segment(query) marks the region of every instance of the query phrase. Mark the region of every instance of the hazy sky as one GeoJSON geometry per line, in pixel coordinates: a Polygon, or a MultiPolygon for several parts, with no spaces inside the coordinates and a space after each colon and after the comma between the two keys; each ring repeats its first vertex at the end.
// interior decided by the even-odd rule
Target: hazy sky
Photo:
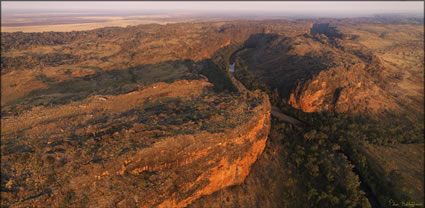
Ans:
{"type": "Polygon", "coordinates": [[[31,1],[27,2],[8,2],[2,1],[2,12],[9,13],[18,10],[37,11],[41,10],[46,11],[79,11],[84,12],[97,10],[98,11],[114,10],[117,11],[148,11],[152,10],[168,12],[185,12],[189,11],[208,12],[216,12],[220,11],[227,12],[244,12],[253,13],[258,12],[263,13],[267,12],[280,13],[292,13],[332,14],[363,15],[382,13],[412,13],[423,14],[424,5],[424,1],[412,1],[386,2],[382,1],[370,2],[355,2],[351,1],[339,2],[306,2],[284,1],[258,2],[250,1],[246,2],[240,1],[224,1],[216,2],[212,1],[202,2],[191,1],[183,2],[175,2],[177,1],[167,2],[163,1],[159,2],[110,2],[92,1],[84,2],[78,1],[68,2],[64,1],[54,2],[31,1]]]}

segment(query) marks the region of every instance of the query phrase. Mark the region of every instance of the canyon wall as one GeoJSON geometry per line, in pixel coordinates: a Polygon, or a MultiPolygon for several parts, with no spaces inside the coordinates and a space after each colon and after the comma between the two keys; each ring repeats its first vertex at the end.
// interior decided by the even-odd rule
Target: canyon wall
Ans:
{"type": "Polygon", "coordinates": [[[243,183],[250,172],[251,167],[263,152],[269,135],[271,106],[267,94],[258,91],[250,92],[239,86],[240,92],[233,95],[215,93],[211,83],[203,78],[199,80],[179,80],[172,83],[157,83],[126,94],[118,95],[97,95],[66,105],[36,108],[16,116],[10,116],[1,122],[6,134],[2,135],[2,141],[7,142],[2,148],[5,174],[8,185],[7,202],[15,207],[185,207],[202,196],[211,194],[224,188],[243,183]],[[14,142],[17,132],[32,136],[27,141],[14,142]],[[14,164],[17,177],[11,178],[8,166],[14,164]],[[31,178],[26,172],[31,169],[31,178]]]}
{"type": "MultiPolygon", "coordinates": [[[[192,135],[182,135],[156,143],[153,147],[145,149],[128,158],[122,158],[108,165],[109,173],[117,175],[131,174],[136,175],[155,172],[164,172],[163,184],[148,191],[143,191],[134,195],[139,195],[138,200],[133,201],[134,197],[126,197],[121,204],[135,204],[139,207],[184,207],[204,195],[208,195],[226,187],[243,183],[250,171],[251,167],[264,150],[270,129],[270,104],[266,94],[255,92],[247,96],[258,96],[262,98],[262,104],[253,109],[255,113],[248,122],[231,130],[214,134],[203,132],[192,135]],[[117,163],[123,164],[119,167],[117,163]]],[[[97,178],[102,181],[102,174],[97,178]]]]}

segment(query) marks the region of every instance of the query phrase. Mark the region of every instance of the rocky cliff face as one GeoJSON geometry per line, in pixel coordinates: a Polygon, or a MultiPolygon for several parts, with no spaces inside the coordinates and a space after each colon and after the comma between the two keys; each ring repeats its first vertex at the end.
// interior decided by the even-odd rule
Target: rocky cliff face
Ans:
{"type": "Polygon", "coordinates": [[[348,112],[363,112],[373,114],[381,112],[385,110],[390,111],[401,111],[400,107],[395,101],[394,97],[383,89],[376,85],[374,81],[361,65],[357,65],[349,68],[334,68],[323,71],[302,84],[299,84],[291,94],[288,103],[294,107],[303,110],[304,112],[327,111],[334,111],[339,113],[348,112]]]}
{"type": "Polygon", "coordinates": [[[146,86],[137,91],[119,95],[91,96],[83,100],[59,106],[39,107],[2,118],[2,201],[9,206],[22,207],[34,206],[121,207],[184,207],[203,195],[207,195],[226,187],[243,183],[253,165],[265,147],[270,127],[270,105],[267,95],[259,92],[243,92],[232,95],[215,93],[212,85],[204,78],[197,80],[182,80],[169,83],[161,82],[146,86]]]}
{"type": "MultiPolygon", "coordinates": [[[[390,38],[389,34],[397,33],[384,27],[373,25],[364,26],[364,30],[356,32],[352,25],[337,25],[338,28],[330,27],[326,24],[313,25],[313,34],[296,35],[291,37],[274,34],[261,34],[249,39],[256,41],[247,42],[247,50],[240,54],[240,62],[246,65],[248,69],[273,88],[277,88],[281,96],[291,105],[306,112],[325,111],[332,111],[342,113],[355,113],[379,114],[383,112],[400,112],[411,111],[423,113],[423,75],[423,51],[419,50],[423,47],[423,38],[417,36],[416,31],[422,28],[418,26],[412,26],[412,35],[401,31],[399,35],[405,39],[390,38]],[[335,30],[340,34],[350,34],[359,38],[352,40],[348,37],[335,35],[335,30]],[[382,31],[383,35],[379,36],[369,31],[382,31]]],[[[403,27],[390,25],[395,28],[403,27]]]]}
{"type": "Polygon", "coordinates": [[[187,169],[181,174],[193,174],[195,168],[202,172],[198,177],[192,178],[176,178],[174,185],[181,187],[177,192],[171,193],[171,197],[163,197],[164,201],[159,204],[159,207],[183,207],[189,204],[203,195],[208,195],[226,187],[243,183],[250,171],[252,165],[261,154],[265,147],[270,126],[270,111],[268,103],[264,103],[264,106],[260,107],[258,114],[248,123],[242,127],[238,128],[226,135],[195,135],[195,141],[197,136],[205,138],[201,141],[216,144],[208,147],[202,150],[195,150],[195,154],[193,158],[188,160],[180,166],[175,166],[175,170],[180,169],[187,169]]]}
{"type": "Polygon", "coordinates": [[[250,173],[242,184],[238,186],[233,186],[222,189],[210,195],[203,196],[188,206],[189,208],[204,207],[281,207],[287,205],[283,196],[288,189],[285,185],[291,184],[288,178],[290,168],[285,164],[288,160],[288,155],[286,155],[286,150],[282,144],[282,135],[276,135],[271,131],[267,140],[265,149],[262,154],[253,165],[250,173]]]}

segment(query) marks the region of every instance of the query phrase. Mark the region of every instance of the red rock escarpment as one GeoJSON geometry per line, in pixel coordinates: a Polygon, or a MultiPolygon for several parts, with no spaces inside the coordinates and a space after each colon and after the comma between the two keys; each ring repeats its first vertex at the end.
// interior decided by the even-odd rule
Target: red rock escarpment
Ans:
{"type": "MultiPolygon", "coordinates": [[[[26,129],[24,134],[33,135],[30,139],[39,146],[28,157],[39,158],[50,162],[29,163],[29,167],[40,168],[32,170],[34,180],[41,181],[42,185],[27,185],[34,188],[16,192],[24,199],[10,203],[16,207],[184,207],[203,195],[208,195],[226,187],[243,183],[249,173],[252,165],[262,153],[268,137],[270,126],[270,105],[267,95],[262,93],[245,91],[244,95],[219,97],[212,94],[211,83],[201,80],[186,81],[182,80],[170,84],[158,83],[138,91],[116,96],[94,96],[71,104],[47,108],[38,107],[14,117],[9,117],[3,127],[9,130],[2,135],[2,141],[10,141],[14,136],[14,129],[26,129]],[[209,104],[203,104],[200,108],[185,110],[205,117],[209,112],[201,109],[202,106],[208,107],[210,102],[219,102],[208,119],[189,120],[182,124],[150,123],[139,119],[145,117],[154,120],[164,115],[147,117],[151,114],[168,112],[168,105],[175,114],[167,118],[173,121],[182,118],[186,119],[186,113],[179,113],[183,106],[199,106],[200,101],[191,104],[191,99],[201,99],[209,104]],[[87,124],[86,120],[100,117],[99,115],[107,116],[106,123],[87,124]],[[27,199],[26,195],[33,196],[36,188],[41,191],[38,197],[27,199]],[[163,136],[156,136],[153,131],[164,131],[163,136]],[[171,102],[181,95],[186,95],[175,103],[171,102]],[[120,130],[120,123],[126,127],[120,130]],[[45,113],[53,112],[49,117],[45,113]],[[44,174],[51,174],[50,179],[44,174]],[[161,105],[159,101],[168,103],[161,105]],[[150,105],[157,108],[151,110],[150,105]],[[237,106],[229,109],[229,105],[237,106]],[[66,161],[59,165],[58,161],[66,161]],[[225,110],[232,112],[224,114],[225,110]]],[[[18,180],[10,180],[8,187],[14,188],[19,185],[18,180]]],[[[2,152],[14,148],[13,143],[9,146],[2,146],[2,152]]],[[[19,165],[19,173],[25,173],[25,166],[19,165]]],[[[2,155],[3,162],[14,154],[2,155]]],[[[19,148],[33,148],[26,143],[19,148]]]]}
{"type": "Polygon", "coordinates": [[[400,111],[400,106],[397,105],[393,97],[389,91],[378,85],[380,81],[373,78],[368,74],[366,70],[363,70],[363,66],[359,64],[346,69],[342,67],[332,68],[326,71],[322,71],[307,82],[298,84],[297,88],[291,93],[289,98],[288,103],[294,107],[302,110],[305,112],[324,111],[347,112],[366,112],[371,114],[375,114],[387,110],[396,111],[400,111]]]}
{"type": "Polygon", "coordinates": [[[125,161],[120,169],[114,174],[123,174],[128,171],[132,174],[139,174],[144,171],[158,171],[177,172],[180,174],[169,177],[170,188],[163,187],[159,193],[143,193],[143,200],[136,204],[145,207],[150,207],[154,206],[163,207],[184,207],[203,195],[207,195],[226,187],[241,184],[249,173],[251,166],[261,154],[265,147],[270,127],[270,104],[266,95],[260,95],[264,97],[263,104],[254,109],[256,113],[248,123],[227,132],[215,134],[207,133],[203,133],[187,136],[186,135],[168,139],[156,144],[151,148],[142,151],[125,161]]]}
{"type": "Polygon", "coordinates": [[[87,194],[97,200],[96,207],[108,207],[110,202],[105,201],[105,194],[120,199],[113,199],[119,207],[184,207],[204,195],[208,195],[226,187],[243,183],[250,171],[252,165],[263,152],[268,137],[270,126],[270,113],[271,109],[267,94],[255,92],[246,96],[257,96],[262,102],[253,109],[249,121],[232,129],[227,129],[222,132],[214,133],[203,131],[193,134],[184,134],[163,139],[157,142],[151,147],[142,149],[132,154],[125,154],[112,161],[92,167],[92,174],[71,179],[71,188],[78,189],[90,190],[87,194]],[[124,184],[138,183],[147,181],[144,187],[124,189],[124,184]],[[113,189],[102,187],[111,182],[113,189]],[[118,196],[122,191],[126,192],[125,196],[118,196]]]}

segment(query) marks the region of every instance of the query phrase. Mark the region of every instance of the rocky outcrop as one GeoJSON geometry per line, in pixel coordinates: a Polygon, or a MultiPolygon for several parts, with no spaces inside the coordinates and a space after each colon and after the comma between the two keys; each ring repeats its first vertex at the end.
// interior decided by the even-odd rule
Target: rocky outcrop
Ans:
{"type": "Polygon", "coordinates": [[[329,26],[329,23],[315,23],[317,24],[313,24],[310,30],[310,34],[314,35],[317,34],[323,34],[327,36],[329,38],[337,38],[345,40],[351,40],[356,39],[360,36],[349,34],[345,34],[338,30],[337,27],[331,26],[329,26]]]}
{"type": "Polygon", "coordinates": [[[102,96],[98,95],[67,105],[52,107],[39,107],[2,120],[2,129],[6,130],[2,136],[2,153],[2,173],[5,177],[2,182],[8,191],[5,195],[8,204],[18,207],[143,207],[185,207],[202,196],[211,194],[223,188],[243,183],[250,171],[251,167],[264,150],[270,129],[270,115],[271,107],[267,95],[258,91],[251,92],[241,88],[241,95],[215,95],[211,83],[201,80],[181,80],[170,83],[155,83],[140,90],[116,96],[108,95],[102,96]],[[17,134],[28,135],[29,139],[15,144],[17,134]],[[11,166],[16,166],[16,176],[11,177],[11,166]],[[33,158],[28,161],[14,158],[33,158]],[[27,176],[29,170],[32,177],[27,176]]]}
{"type": "Polygon", "coordinates": [[[342,68],[333,68],[321,72],[310,80],[303,83],[299,83],[295,90],[291,93],[288,102],[292,106],[307,112],[323,111],[348,112],[354,113],[365,112],[372,114],[376,114],[386,110],[399,111],[401,107],[397,105],[392,96],[377,85],[375,80],[371,78],[369,74],[364,69],[362,64],[352,66],[348,69],[342,68]]]}
{"type": "MultiPolygon", "coordinates": [[[[168,178],[173,185],[178,187],[176,191],[165,190],[162,194],[150,197],[141,205],[146,207],[150,207],[158,205],[158,207],[184,207],[200,197],[204,195],[208,195],[226,187],[243,183],[250,171],[252,165],[262,153],[265,147],[270,127],[270,115],[271,107],[267,95],[258,91],[254,92],[247,91],[242,85],[238,85],[238,89],[250,96],[261,98],[262,103],[254,109],[254,115],[247,123],[232,130],[217,134],[204,133],[167,139],[151,148],[137,154],[132,159],[126,160],[125,165],[116,173],[123,174],[126,170],[134,174],[139,174],[144,171],[164,171],[179,172],[180,174],[174,178],[168,178]]],[[[232,77],[234,83],[239,82],[232,77]]]]}
{"type": "MultiPolygon", "coordinates": [[[[132,175],[137,176],[156,173],[148,179],[153,182],[152,186],[141,190],[134,190],[119,203],[125,207],[129,204],[135,204],[139,207],[184,207],[203,195],[207,195],[226,187],[243,183],[253,164],[261,154],[265,147],[270,127],[270,104],[266,95],[259,93],[254,93],[249,96],[258,96],[262,98],[262,103],[253,109],[254,115],[247,123],[221,133],[212,133],[202,132],[191,135],[181,135],[164,139],[149,148],[143,149],[132,155],[125,155],[106,164],[98,170],[96,175],[92,176],[95,184],[103,184],[112,178],[132,175]]],[[[82,181],[90,180],[88,175],[86,180],[76,179],[75,183],[82,181]]]]}
{"type": "Polygon", "coordinates": [[[291,169],[286,164],[288,157],[286,154],[287,151],[282,143],[281,135],[274,133],[272,129],[267,140],[266,147],[261,155],[253,165],[250,173],[241,185],[224,188],[210,195],[203,196],[188,206],[189,208],[210,207],[280,207],[285,206],[285,197],[282,197],[288,189],[286,186],[290,183],[287,179],[288,177],[288,173],[291,169]]]}
{"type": "Polygon", "coordinates": [[[223,135],[218,137],[218,142],[216,136],[209,135],[205,135],[208,140],[216,140],[216,145],[208,147],[207,150],[199,151],[194,159],[187,161],[188,165],[196,166],[204,172],[192,181],[186,181],[186,185],[182,180],[175,183],[184,188],[176,193],[172,193],[170,197],[164,200],[158,207],[183,207],[189,204],[203,195],[208,195],[225,187],[242,184],[250,171],[252,165],[261,154],[265,147],[270,126],[270,114],[269,110],[263,109],[260,111],[267,110],[259,115],[243,128],[241,128],[233,132],[231,137],[227,138],[223,135]],[[204,161],[206,166],[210,168],[202,168],[193,161],[204,161]],[[198,183],[205,184],[197,189],[198,183]],[[214,165],[207,164],[212,162],[214,165]],[[192,192],[192,194],[187,194],[192,192]]]}
{"type": "MultiPolygon", "coordinates": [[[[343,35],[337,29],[326,24],[318,24],[312,26],[314,35],[301,35],[293,37],[289,37],[278,35],[273,37],[264,35],[256,35],[246,41],[247,49],[240,54],[249,70],[272,88],[276,88],[283,99],[292,106],[306,112],[312,112],[319,111],[358,114],[363,113],[376,115],[388,112],[400,112],[413,110],[421,112],[419,105],[423,103],[423,90],[417,90],[423,83],[418,75],[412,75],[410,79],[407,70],[399,70],[391,60],[396,60],[394,56],[382,55],[381,52],[362,44],[360,40],[346,41],[343,35]]],[[[410,66],[419,74],[421,64],[419,57],[412,60],[410,66]]],[[[354,31],[345,29],[344,33],[351,33],[354,31]]],[[[409,64],[405,64],[398,67],[405,67],[409,64]]],[[[420,53],[417,49],[414,53],[420,53]]]]}

